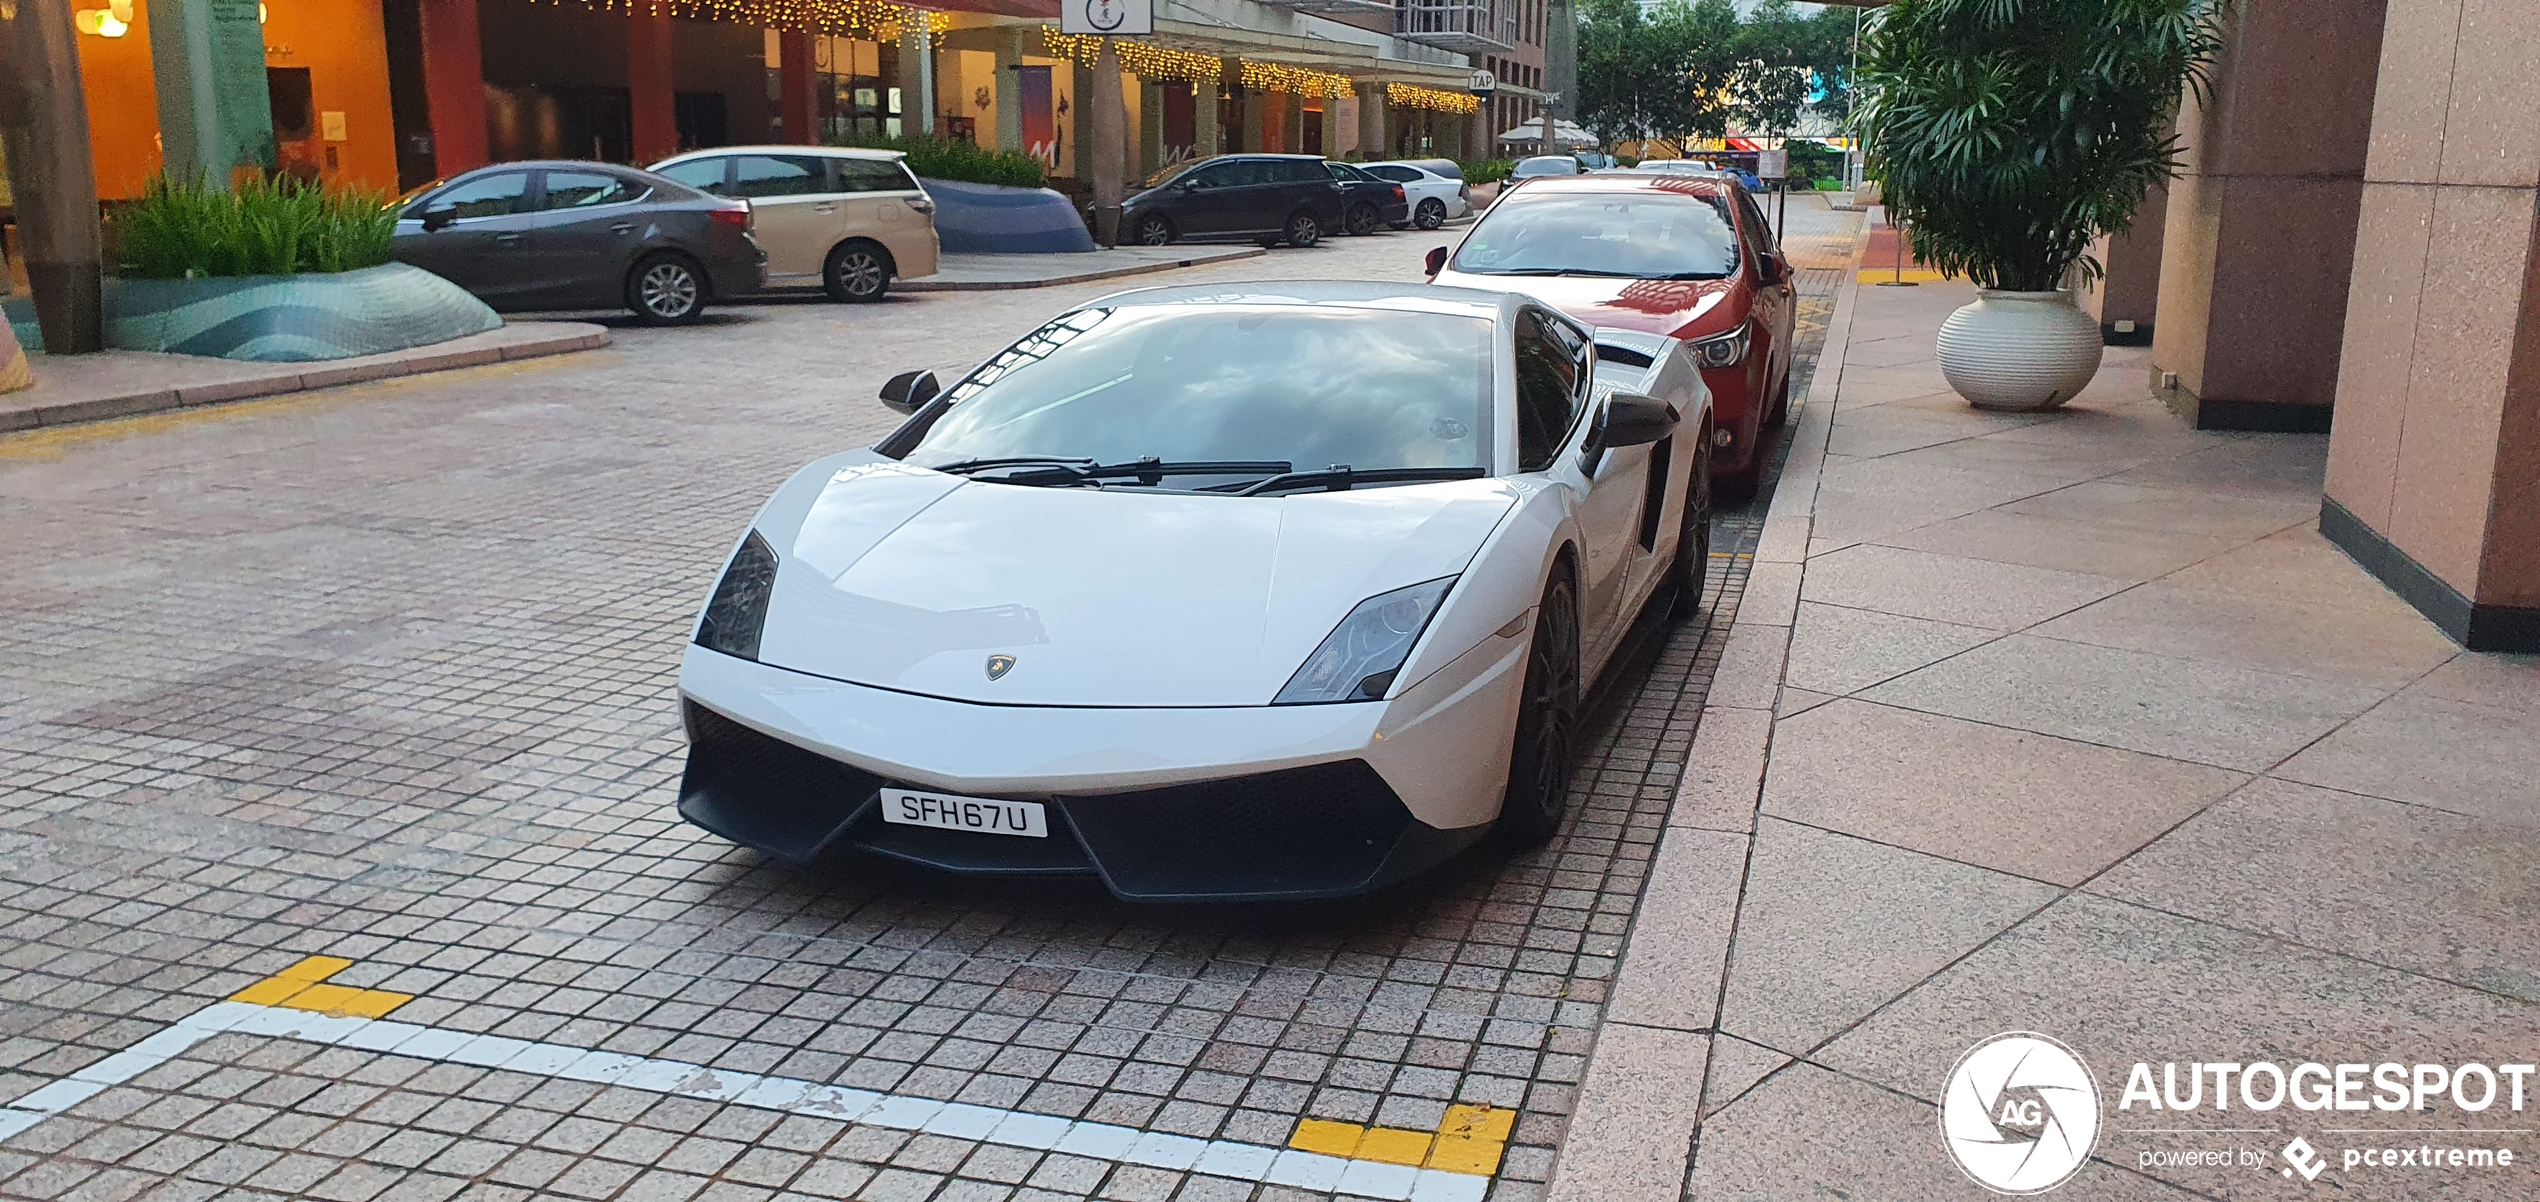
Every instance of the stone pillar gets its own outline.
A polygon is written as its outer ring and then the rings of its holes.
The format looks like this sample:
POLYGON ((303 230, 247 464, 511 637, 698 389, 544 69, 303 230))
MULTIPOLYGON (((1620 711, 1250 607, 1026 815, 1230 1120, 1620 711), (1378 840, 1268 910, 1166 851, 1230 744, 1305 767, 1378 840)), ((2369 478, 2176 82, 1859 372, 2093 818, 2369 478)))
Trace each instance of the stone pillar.
POLYGON ((1139 129, 1139 154, 1136 175, 1141 181, 1161 169, 1164 153, 1164 130, 1165 84, 1141 79, 1140 84, 1139 129))
POLYGON ((2166 185, 2156 184, 2149 190, 2130 228, 2095 241, 2092 252, 2103 266, 2103 277, 2079 295, 2081 306, 2099 321, 2107 345, 2150 346, 2155 327, 2167 193, 2166 185))
POLYGON ((1092 108, 1089 172, 1095 204, 1097 241, 1106 246, 1115 245, 1126 180, 1127 142, 1124 82, 1115 39, 1103 38, 1091 74, 1091 88, 1080 94, 1080 102, 1092 108))
POLYGON ((274 167, 276 153, 265 73, 265 52, 257 0, 163 0, 150 8, 149 32, 163 155, 170 175, 180 178, 198 178, 214 187, 227 188, 237 172, 261 173, 274 167))
POLYGON ((2227 39, 2202 105, 2191 92, 2178 120, 2187 171, 2169 188, 2151 382, 2170 405, 2200 428, 2290 431, 2328 428, 2360 198, 2385 0, 2246 0, 2229 11, 2227 39))
POLYGON ((1359 148, 1364 159, 1383 160, 1395 157, 1386 130, 1384 85, 1378 81, 1358 84, 1359 120, 1359 148))
POLYGON ((1323 107, 1320 112, 1320 136, 1323 152, 1327 157, 1340 158, 1344 153, 1339 116, 1341 97, 1328 96, 1323 99, 1323 107))
POLYGON ((89 124, 70 0, 19 0, 0 12, 0 100, 0 141, 5 150, 20 244, 46 349, 54 355, 102 351, 102 240, 89 124))
POLYGON ((638 165, 648 164, 679 151, 672 60, 672 19, 666 9, 637 12, 628 18, 627 73, 631 112, 632 156, 638 165))
POLYGON ((820 141, 815 90, 818 80, 814 55, 814 36, 804 31, 783 31, 779 36, 780 111, 783 142, 801 145, 815 144, 820 141))
POLYGON ((2342 331, 2321 531, 2454 638, 2477 650, 2540 652, 2540 249, 2540 141, 2540 93, 2531 89, 2529 65, 2540 51, 2540 21, 2528 7, 2391 0, 2378 54, 2379 95, 2361 98, 2373 114, 2342 331))
POLYGON ((1269 149, 1265 141, 1265 115, 1271 94, 1237 86, 1236 93, 1241 112, 1241 142, 1229 149, 1249 152, 1263 152, 1269 149))
POLYGON ((1023 29, 1017 25, 998 29, 995 45, 996 64, 994 145, 1000 151, 1018 151, 1023 149, 1021 94, 1016 82, 1016 73, 1023 64, 1023 29))
POLYGON ((936 129, 937 113, 933 37, 920 10, 903 10, 916 19, 905 21, 902 26, 901 53, 903 88, 903 132, 911 136, 931 137, 936 129))
POLYGON ((1222 80, 1201 80, 1194 84, 1194 158, 1206 158, 1221 153, 1223 144, 1220 126, 1219 96, 1222 80))
POLYGON ((419 0, 419 22, 428 124, 431 133, 435 172, 444 179, 485 164, 490 160, 489 135, 476 0, 419 0))
POLYGON ((1304 116, 1303 97, 1301 93, 1290 92, 1282 94, 1282 126, 1281 149, 1288 153, 1304 153, 1304 116))

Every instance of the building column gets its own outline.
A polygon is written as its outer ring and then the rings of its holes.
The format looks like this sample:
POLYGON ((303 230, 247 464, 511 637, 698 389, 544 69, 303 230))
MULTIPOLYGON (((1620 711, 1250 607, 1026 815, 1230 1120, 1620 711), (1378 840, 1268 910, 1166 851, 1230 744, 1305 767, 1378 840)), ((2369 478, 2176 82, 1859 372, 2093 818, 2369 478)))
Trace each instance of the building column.
POLYGON ((1128 151, 1124 83, 1115 39, 1103 38, 1092 71, 1091 87, 1080 95, 1080 102, 1092 106, 1089 168, 1095 205, 1097 241, 1106 246, 1116 245, 1121 205, 1125 192, 1128 151))
POLYGON ((1339 113, 1341 97, 1325 96, 1320 114, 1321 143, 1325 157, 1340 158, 1346 153, 1342 143, 1339 113))
POLYGON ((1270 94, 1238 86, 1235 91, 1240 109, 1240 144, 1229 149, 1247 152, 1266 152, 1269 148, 1264 140, 1266 134, 1266 112, 1270 94))
POLYGON ((908 90, 903 101, 903 131, 913 136, 930 137, 935 133, 937 113, 933 38, 920 12, 909 10, 922 18, 902 25, 901 49, 902 77, 908 90))
POLYGON ((1222 148, 1219 107, 1220 91, 1223 84, 1221 79, 1205 79, 1194 83, 1194 158, 1208 158, 1220 153, 1222 148))
POLYGON ((813 35, 806 31, 790 30, 779 33, 780 114, 783 142, 801 145, 815 144, 821 140, 815 91, 818 83, 813 35))
POLYGON ((1018 26, 999 28, 995 44, 996 78, 994 86, 995 104, 995 148, 1001 151, 1018 151, 1023 150, 1021 96, 1016 74, 1023 64, 1023 28, 1018 26))
POLYGON ((1384 160, 1394 157, 1387 130, 1384 87, 1379 81, 1358 84, 1359 118, 1359 148, 1365 160, 1384 160))
POLYGON ((648 164, 679 151, 672 63, 672 19, 665 10, 638 12, 628 17, 627 72, 631 113, 632 156, 638 165, 648 164))
MULTIPOLYGON (((2529 134, 2540 122, 2540 102, 2521 67, 2540 51, 2540 23, 2501 8, 2463 10, 2415 0, 2393 0, 2378 47, 2379 91, 2354 100, 2371 112, 2370 151, 2363 173, 2337 375, 2321 532, 2452 637, 2474 650, 2540 652, 2540 248, 2540 159, 2529 134)), ((2164 298, 2161 333, 2174 321, 2164 298)))
POLYGON ((2192 90, 2178 119, 2185 170, 2169 189, 2153 356, 2153 386, 2172 407, 2201 429, 2326 430, 2334 394, 2367 143, 2370 134, 2385 0, 2249 0, 2228 11, 2226 41, 2201 104, 2192 90))
POLYGON ((250 0, 164 0, 150 9, 149 31, 152 66, 165 164, 171 177, 199 179, 216 188, 227 188, 240 170, 260 174, 274 167, 276 156, 270 109, 264 86, 265 52, 257 6, 250 0))
POLYGON ((418 0, 419 24, 427 116, 436 173, 444 179, 490 162, 489 135, 476 0, 418 0))
POLYGON ((1164 151, 1163 130, 1164 124, 1165 84, 1141 79, 1140 88, 1139 125, 1139 155, 1136 175, 1141 181, 1162 168, 1164 151))
POLYGON ((2109 345, 2142 346, 2152 343, 2158 299, 2164 222, 2167 203, 2167 186, 2157 183, 2150 188, 2128 229, 2095 240, 2091 252, 2102 263, 2103 277, 2079 294, 2080 305, 2100 322, 2104 339, 2109 345))
POLYGON ((22 253, 46 350, 56 355, 102 351, 102 239, 89 123, 70 0, 18 0, 0 18, 0 141, 5 150, 22 253))

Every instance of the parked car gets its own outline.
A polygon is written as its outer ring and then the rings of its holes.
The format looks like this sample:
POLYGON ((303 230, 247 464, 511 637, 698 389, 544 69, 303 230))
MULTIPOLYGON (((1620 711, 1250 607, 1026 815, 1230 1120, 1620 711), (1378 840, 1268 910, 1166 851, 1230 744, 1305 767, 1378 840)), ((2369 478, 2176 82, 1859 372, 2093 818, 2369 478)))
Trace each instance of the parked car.
POLYGON ((1791 269, 1758 205, 1744 188, 1725 176, 1616 172, 1569 179, 1538 179, 1497 202, 1453 250, 1432 251, 1429 266, 1437 284, 1520 289, 1591 325, 1639 330, 1680 339, 1698 361, 1716 409, 1714 474, 1719 488, 1732 495, 1749 495, 1757 485, 1762 434, 1786 417, 1796 301, 1791 269))
POLYGON ((535 160, 484 167, 418 188, 404 201, 392 240, 393 257, 444 276, 500 311, 626 307, 648 324, 680 324, 694 321, 715 301, 758 290, 766 280, 766 256, 752 236, 752 211, 743 203, 711 196, 663 176, 604 163, 535 160))
POLYGON ((1537 844, 1560 828, 1591 683, 1624 654, 1636 618, 1696 613, 1708 564, 1707 401, 1699 375, 1668 337, 1591 329, 1519 294, 1361 281, 1159 288, 1109 296, 1061 314, 941 392, 931 372, 895 376, 882 399, 909 420, 877 444, 812 461, 778 489, 735 545, 685 650, 678 684, 690 744, 677 810, 688 822, 783 861, 805 863, 851 849, 958 872, 1093 875, 1119 897, 1157 901, 1327 897, 1361 893, 1422 871, 1492 833, 1537 844))
POLYGON ((1360 169, 1375 177, 1401 184, 1411 204, 1411 223, 1424 230, 1434 230, 1447 221, 1468 216, 1472 211, 1470 186, 1459 176, 1448 176, 1425 164, 1406 161, 1360 163, 1360 169))
POLYGON ((930 276, 939 270, 940 245, 933 218, 935 205, 897 151, 799 146, 722 147, 679 155, 654 164, 653 171, 710 194, 747 201, 756 215, 756 235, 768 255, 770 288, 819 286, 838 302, 867 302, 882 299, 892 280, 930 276))
POLYGON ((1581 175, 1583 169, 1578 159, 1570 155, 1538 155, 1519 160, 1512 169, 1511 176, 1513 180, 1522 181, 1539 178, 1581 175))
POLYGON ((1703 160, 1678 158, 1674 159, 1644 159, 1631 169, 1644 172, 1672 174, 1717 175, 1726 173, 1720 167, 1703 160))
POLYGON ((1386 226, 1401 228, 1410 223, 1410 208, 1403 185, 1376 177, 1351 164, 1326 159, 1324 166, 1344 186, 1344 231, 1354 236, 1369 235, 1386 226))
POLYGON ((1190 163, 1168 173, 1124 202, 1122 226, 1136 244, 1158 246, 1186 240, 1252 239, 1267 247, 1283 242, 1294 247, 1313 247, 1326 233, 1345 228, 1344 185, 1327 170, 1318 155, 1240 154, 1219 156, 1190 163))

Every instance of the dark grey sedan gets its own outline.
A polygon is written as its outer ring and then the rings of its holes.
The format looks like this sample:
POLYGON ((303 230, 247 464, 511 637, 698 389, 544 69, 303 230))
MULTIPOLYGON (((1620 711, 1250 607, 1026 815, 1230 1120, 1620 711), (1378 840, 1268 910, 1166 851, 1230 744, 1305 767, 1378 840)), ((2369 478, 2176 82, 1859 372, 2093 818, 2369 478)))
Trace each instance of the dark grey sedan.
POLYGON ((626 307, 647 324, 677 324, 695 321, 711 300, 754 292, 766 283, 766 257, 752 235, 752 213, 746 202, 722 199, 648 172, 598 162, 511 162, 482 168, 416 190, 404 204, 394 238, 393 257, 450 279, 500 311, 626 307))

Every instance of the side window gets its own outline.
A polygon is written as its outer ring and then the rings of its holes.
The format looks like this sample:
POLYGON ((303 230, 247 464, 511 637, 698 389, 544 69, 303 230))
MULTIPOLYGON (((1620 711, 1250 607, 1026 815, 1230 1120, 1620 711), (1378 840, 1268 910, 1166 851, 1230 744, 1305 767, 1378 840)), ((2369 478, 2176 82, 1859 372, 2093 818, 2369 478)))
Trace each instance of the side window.
POLYGON ((1327 162, 1325 166, 1331 178, 1345 184, 1352 182, 1357 178, 1353 170, 1338 162, 1327 162))
POLYGON ((1334 175, 1339 175, 1344 183, 1348 181, 1348 169, 1344 168, 1339 172, 1326 172, 1321 163, 1310 160, 1277 160, 1283 179, 1288 182, 1305 183, 1330 183, 1334 175))
POLYGON ((1275 183, 1280 179, 1273 161, 1256 159, 1238 160, 1235 166, 1236 172, 1235 181, 1238 185, 1253 186, 1275 183))
POLYGON ((829 163, 835 174, 834 191, 846 193, 869 192, 911 191, 917 187, 901 164, 897 161, 850 158, 832 158, 829 163))
POLYGON ((462 182, 446 189, 432 198, 427 209, 453 207, 459 220, 508 215, 520 210, 528 190, 528 173, 524 171, 500 173, 462 182))
POLYGON ((1566 437, 1579 410, 1580 373, 1574 335, 1566 326, 1547 321, 1538 313, 1530 310, 1520 313, 1515 332, 1515 372, 1519 471, 1540 471, 1549 466, 1566 437))
POLYGON ((823 193, 827 186, 828 174, 824 159, 808 156, 774 156, 746 155, 737 157, 732 195, 745 198, 770 198, 823 193))
POLYGON ((612 175, 594 172, 550 171, 546 173, 546 185, 541 210, 585 208, 631 202, 644 191, 631 182, 612 175))
POLYGON ((1203 167, 1194 175, 1197 181, 1203 189, 1215 189, 1235 186, 1243 182, 1240 162, 1220 162, 1203 167))
POLYGON ((1758 264, 1769 254, 1772 246, 1771 227, 1751 195, 1741 189, 1735 192, 1740 213, 1741 235, 1758 264))
POLYGON ((725 155, 709 158, 686 161, 663 169, 657 173, 684 185, 715 195, 727 195, 726 168, 730 160, 725 155))
POLYGON ((1419 178, 1418 173, 1408 168, 1397 166, 1379 166, 1364 169, 1369 173, 1389 181, 1403 183, 1413 182, 1419 178))

